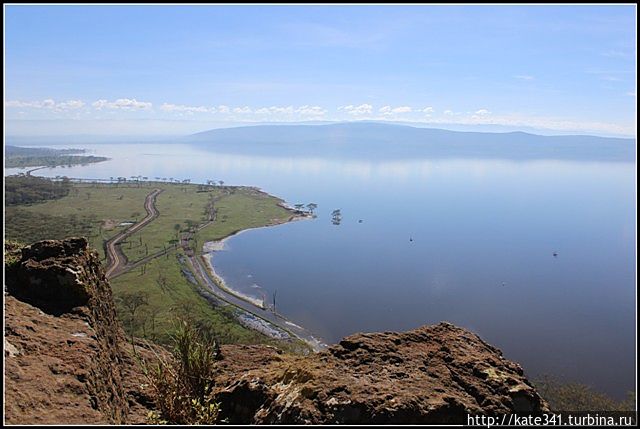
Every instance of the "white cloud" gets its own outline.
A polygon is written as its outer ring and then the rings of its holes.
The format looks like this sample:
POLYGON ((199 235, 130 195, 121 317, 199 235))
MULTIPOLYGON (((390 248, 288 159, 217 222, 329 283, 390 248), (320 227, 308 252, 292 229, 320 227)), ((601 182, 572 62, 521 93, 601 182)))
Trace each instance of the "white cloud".
POLYGON ((412 112, 412 108, 408 106, 401 106, 393 108, 392 107, 387 105, 388 106, 384 106, 378 110, 379 113, 386 116, 390 116, 395 114, 404 113, 408 113, 412 112))
POLYGON ((390 115, 392 114, 392 110, 391 106, 387 106, 384 106, 379 109, 378 112, 384 115, 390 115))
POLYGON ((408 106, 401 106, 393 109, 392 110, 393 113, 407 113, 412 112, 412 108, 408 106))
POLYGON ((296 109, 296 113, 297 113, 304 117, 311 117, 315 118, 324 116, 327 112, 327 110, 319 106, 314 106, 304 105, 296 109))
POLYGON ((284 107, 280 106, 273 106, 269 107, 265 107, 255 110, 255 114, 266 115, 290 115, 294 113, 294 109, 293 106, 288 106, 284 107))
POLYGON ((103 99, 101 99, 92 103, 92 106, 97 109, 102 109, 103 107, 107 107, 108 103, 108 101, 103 99))
POLYGON ((233 109, 233 113, 242 114, 248 114, 252 113, 252 109, 250 107, 246 106, 242 107, 237 107, 233 109))
POLYGON ((164 103, 160 106, 160 110, 167 112, 174 112, 197 113, 201 113, 214 112, 216 108, 208 108, 204 106, 195 106, 177 105, 168 103, 164 103))
POLYGON ((29 102, 17 100, 11 100, 5 102, 5 107, 14 108, 41 108, 42 106, 42 102, 38 101, 29 102))
POLYGON ((635 91, 630 91, 625 94, 628 96, 636 97, 636 91, 634 90, 635 91))
POLYGON ((428 107, 426 107, 423 109, 422 110, 423 113, 428 114, 434 113, 434 108, 430 106, 428 107))
POLYGON ((491 114, 491 112, 486 109, 480 109, 473 113, 476 115, 481 116, 485 116, 491 114))
MULTIPOLYGON (((253 108, 248 106, 232 108, 231 112, 238 114, 244 114, 246 115, 253 114, 252 120, 284 120, 307 119, 318 119, 323 117, 327 112, 327 110, 319 106, 304 105, 302 106, 296 107, 289 105, 291 106, 276 106, 253 108)), ((222 113, 224 112, 219 106, 218 111, 222 113)), ((224 113, 229 113, 228 110, 224 113)))
POLYGON ((452 110, 448 110, 448 109, 443 112, 444 114, 445 115, 450 116, 454 115, 454 112, 452 110))
POLYGON ((12 100, 5 102, 5 107, 14 108, 24 108, 43 109, 54 110, 58 112, 70 110, 76 110, 81 108, 86 104, 80 100, 70 100, 57 103, 52 99, 46 99, 39 101, 28 101, 12 100))
POLYGON ((55 108, 56 104, 54 100, 50 99, 45 99, 47 100, 42 101, 42 108, 51 109, 55 108))
POLYGON ((362 104, 357 106, 351 105, 337 107, 339 111, 344 111, 351 115, 358 116, 362 115, 371 114, 373 106, 369 104, 362 104))
POLYGON ((148 110, 152 108, 152 102, 144 102, 133 99, 122 98, 111 102, 107 100, 101 99, 96 101, 91 105, 96 109, 100 110, 104 108, 109 109, 134 110, 148 110))
POLYGON ((217 111, 220 113, 225 113, 225 114, 230 112, 230 108, 228 106, 224 105, 220 105, 217 107, 217 111))
POLYGON ((74 110, 79 109, 85 106, 84 102, 80 100, 68 100, 68 101, 60 103, 56 106, 56 108, 64 110, 71 109, 69 110, 74 110))
POLYGON ((514 78, 522 80, 530 81, 535 79, 534 76, 528 75, 515 75, 514 78))

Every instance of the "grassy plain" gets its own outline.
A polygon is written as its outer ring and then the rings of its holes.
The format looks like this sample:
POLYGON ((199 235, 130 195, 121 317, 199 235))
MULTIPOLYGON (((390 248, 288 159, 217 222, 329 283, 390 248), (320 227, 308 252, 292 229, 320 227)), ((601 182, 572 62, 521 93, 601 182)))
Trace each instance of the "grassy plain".
MULTIPOLYGON (((7 218, 13 217, 12 226, 6 230, 6 238, 29 242, 39 239, 64 237, 40 236, 54 231, 58 236, 68 231, 68 236, 78 233, 87 236, 92 247, 99 251, 104 262, 104 242, 128 227, 119 225, 124 222, 134 222, 145 217, 144 202, 146 195, 156 188, 164 189, 155 202, 160 214, 156 219, 124 241, 121 248, 131 263, 169 247, 176 242, 179 232, 192 228, 194 241, 199 249, 205 241, 219 239, 239 230, 282 222, 290 217, 291 213, 278 204, 282 201, 252 188, 220 187, 202 187, 198 185, 146 182, 138 184, 73 184, 70 193, 62 198, 35 204, 7 207, 7 218), (216 221, 208 223, 212 199, 216 213, 216 221)), ((111 280, 119 316, 130 333, 166 343, 171 325, 176 316, 189 317, 213 330, 223 343, 276 343, 270 338, 240 325, 232 315, 233 309, 225 305, 211 305, 203 295, 207 295, 190 277, 184 263, 183 249, 177 248, 111 280)))

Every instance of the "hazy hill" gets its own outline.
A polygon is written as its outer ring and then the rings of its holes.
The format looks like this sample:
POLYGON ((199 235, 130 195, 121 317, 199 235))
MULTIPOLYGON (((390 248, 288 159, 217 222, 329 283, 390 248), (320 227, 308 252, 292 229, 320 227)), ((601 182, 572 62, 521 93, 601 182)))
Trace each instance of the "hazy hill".
POLYGON ((350 157, 354 156, 396 158, 430 157, 439 158, 460 158, 555 159, 624 161, 630 162, 635 160, 635 139, 601 137, 581 135, 546 136, 520 132, 498 133, 463 132, 429 128, 418 128, 409 126, 366 122, 356 122, 321 125, 263 125, 218 129, 199 133, 186 137, 184 141, 219 151, 232 152, 249 152, 253 154, 272 155, 350 157))

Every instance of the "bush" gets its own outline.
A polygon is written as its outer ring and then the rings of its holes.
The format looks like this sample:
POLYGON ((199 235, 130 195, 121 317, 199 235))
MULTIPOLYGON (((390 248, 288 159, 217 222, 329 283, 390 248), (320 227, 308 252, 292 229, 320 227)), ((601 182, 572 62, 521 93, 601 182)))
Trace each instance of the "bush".
POLYGON ((541 396, 548 402, 550 407, 554 412, 565 411, 631 411, 635 410, 635 393, 629 392, 627 400, 619 401, 604 394, 593 390, 590 386, 580 383, 564 381, 552 376, 544 375, 538 379, 532 381, 541 396))
POLYGON ((176 323, 174 332, 171 336, 173 347, 172 359, 166 360, 158 356, 158 362, 151 367, 143 362, 143 367, 151 387, 158 412, 152 412, 149 416, 150 423, 187 424, 216 424, 219 412, 219 405, 215 400, 213 392, 215 362, 220 356, 220 350, 217 342, 210 332, 198 327, 185 320, 181 320, 176 323))
POLYGON ((31 204, 64 197, 70 192, 71 184, 68 178, 64 178, 60 181, 54 181, 44 178, 33 176, 7 176, 5 179, 5 205, 9 206, 23 204, 31 204))

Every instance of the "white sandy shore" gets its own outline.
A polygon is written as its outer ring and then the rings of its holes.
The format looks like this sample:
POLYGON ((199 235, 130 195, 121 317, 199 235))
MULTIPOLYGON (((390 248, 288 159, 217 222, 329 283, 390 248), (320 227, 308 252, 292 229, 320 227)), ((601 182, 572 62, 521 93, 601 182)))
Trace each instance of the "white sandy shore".
MULTIPOLYGON (((253 228, 244 229, 231 234, 219 240, 205 242, 202 247, 203 258, 212 277, 219 287, 225 290, 229 293, 252 304, 261 309, 266 310, 263 297, 258 297, 252 296, 234 289, 227 284, 223 277, 216 272, 213 260, 215 252, 226 250, 226 241, 231 238, 239 234, 253 229, 270 228, 275 226, 282 225, 295 221, 313 218, 311 215, 292 215, 289 219, 271 224, 253 228)), ((285 339, 291 338, 291 335, 285 330, 249 313, 243 313, 239 318, 240 323, 247 327, 254 329, 272 338, 285 339)), ((326 344, 311 336, 311 344, 314 349, 321 349, 327 346, 326 344)), ((290 326, 303 330, 304 328, 296 324, 285 319, 285 323, 290 326)), ((290 209, 286 204, 280 204, 284 207, 290 209)))
POLYGON ((226 282, 223 277, 216 272, 213 262, 214 253, 218 251, 224 251, 226 247, 225 242, 229 239, 247 231, 266 228, 271 228, 275 226, 284 225, 290 222, 311 218, 308 216, 298 216, 294 215, 288 220, 283 222, 257 227, 244 229, 233 233, 219 240, 205 242, 202 247, 202 248, 208 268, 213 277, 219 285, 230 293, 240 298, 250 302, 260 308, 265 309, 264 303, 262 298, 248 295, 230 287, 226 282))
POLYGON ((213 263, 213 257, 215 250, 207 253, 204 258, 207 264, 209 270, 212 276, 217 283, 222 288, 226 290, 233 295, 245 300, 262 309, 265 309, 263 301, 264 299, 248 295, 230 287, 228 285, 222 277, 215 270, 213 263))

